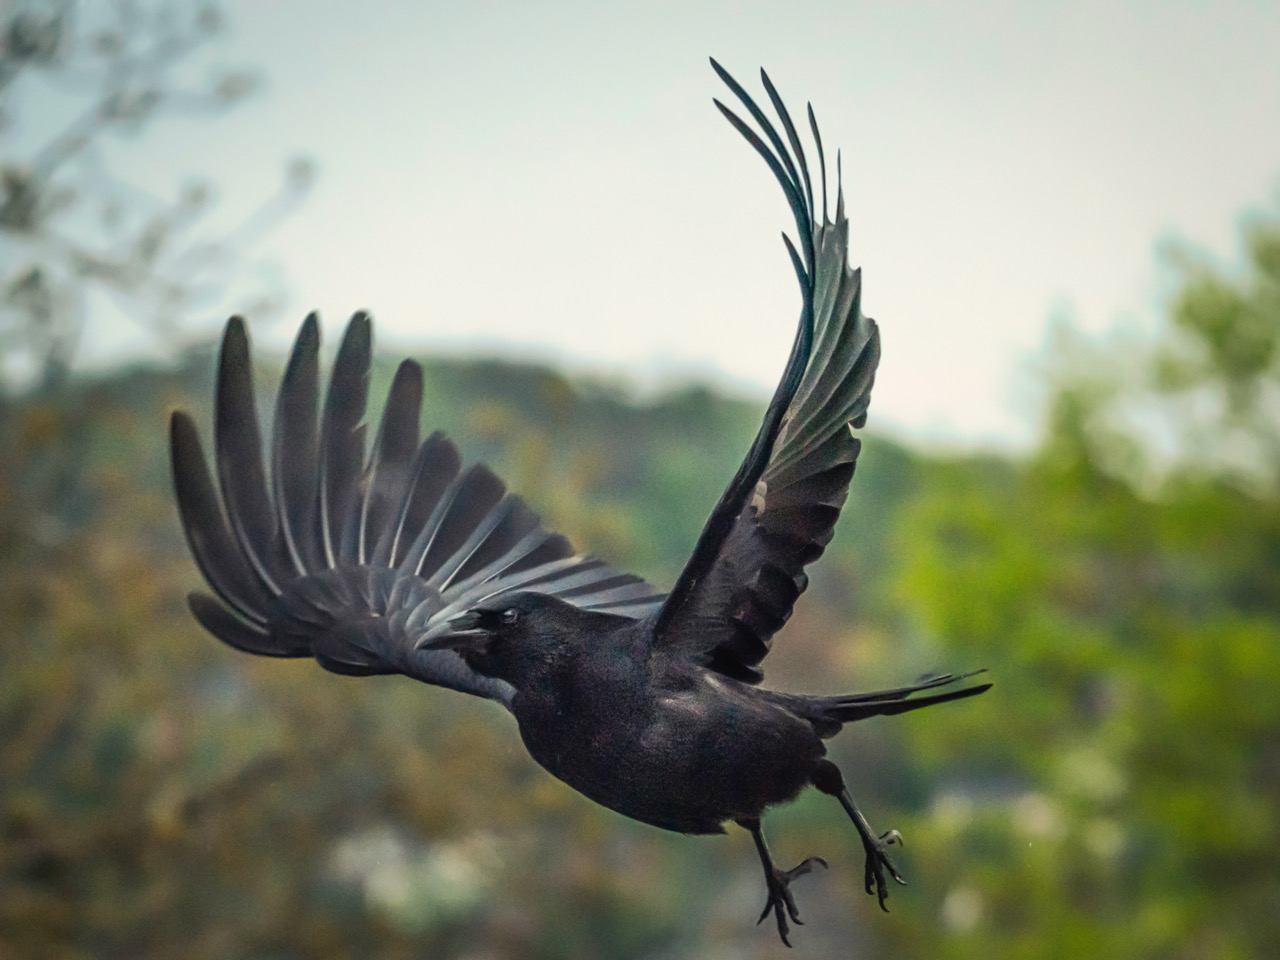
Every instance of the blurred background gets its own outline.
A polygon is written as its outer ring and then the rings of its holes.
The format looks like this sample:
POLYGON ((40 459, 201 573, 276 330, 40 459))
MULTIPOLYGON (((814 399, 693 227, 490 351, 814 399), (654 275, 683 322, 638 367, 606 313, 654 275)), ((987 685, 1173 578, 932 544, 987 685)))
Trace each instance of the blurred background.
POLYGON ((632 823, 583 799, 536 767, 501 709, 400 678, 346 679, 301 662, 246 658, 203 635, 185 609, 197 581, 168 491, 167 415, 179 406, 209 424, 215 339, 228 312, 250 316, 265 409, 301 314, 327 309, 329 341, 352 308, 373 309, 381 342, 374 397, 406 352, 426 365, 426 426, 443 428, 580 545, 668 586, 753 435, 793 334, 797 295, 777 234, 789 217, 768 171, 714 111, 710 52, 753 91, 762 62, 797 115, 812 98, 830 155, 842 147, 854 261, 866 268, 865 310, 882 321, 886 347, 862 458, 837 536, 767 664, 771 686, 836 693, 900 684, 928 671, 990 667, 996 688, 978 700, 851 727, 830 745, 871 823, 906 836, 888 915, 861 891, 862 850, 840 807, 816 793, 770 815, 765 827, 780 862, 822 854, 832 869, 798 882, 797 950, 816 956, 1251 958, 1280 956, 1280 63, 1280 8, 1254 4, 890 5, 729 3, 476 4, 11 0, 0 6, 0 752, 0 957, 751 958, 784 955, 771 927, 754 927, 765 893, 748 834, 688 839, 632 823))

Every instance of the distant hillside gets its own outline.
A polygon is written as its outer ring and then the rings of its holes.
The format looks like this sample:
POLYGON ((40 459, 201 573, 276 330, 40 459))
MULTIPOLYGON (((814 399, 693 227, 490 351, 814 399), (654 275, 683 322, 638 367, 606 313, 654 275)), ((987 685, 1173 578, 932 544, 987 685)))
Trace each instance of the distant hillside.
MULTIPOLYGON (((639 403, 599 382, 575 382, 546 367, 493 360, 452 360, 420 357, 425 373, 422 431, 441 429, 458 443, 465 461, 484 461, 542 513, 549 525, 568 534, 580 548, 603 555, 664 585, 673 582, 712 508, 753 439, 766 403, 727 398, 704 386, 693 385, 639 403)), ((214 356, 208 349, 189 353, 175 369, 135 368, 103 376, 77 388, 79 401, 118 409, 119 421, 150 435, 129 446, 101 437, 94 442, 96 461, 129 470, 133 481, 152 491, 168 491, 167 417, 172 408, 188 409, 195 417, 206 443, 211 443, 214 356)), ((866 433, 851 497, 827 560, 816 571, 818 587, 841 576, 866 580, 857 593, 874 588, 875 570, 885 558, 893 518, 912 494, 917 463, 906 448, 882 436, 866 433)), ((283 357, 258 357, 259 409, 264 431, 268 430, 283 357)), ((375 424, 399 358, 379 354, 374 362, 368 419, 375 424)))
MULTIPOLYGON (((520 750, 509 716, 492 704, 396 678, 348 679, 314 665, 238 655, 202 632, 186 610, 185 592, 202 585, 177 523, 167 466, 167 418, 177 406, 192 411, 208 444, 214 356, 205 350, 166 370, 137 368, 74 383, 61 393, 0 402, 0 870, 0 957, 454 956, 670 958, 762 954, 779 946, 743 920, 759 910, 759 870, 743 830, 721 843, 679 837, 626 821, 554 782, 520 750)), ((784 857, 823 854, 832 866, 803 887, 804 932, 816 956, 859 950, 882 957, 1042 956, 1048 942, 1063 956, 1275 956, 1280 742, 1280 504, 1213 477, 1188 477, 1154 500, 1099 466, 1096 429, 1062 403, 1042 450, 1025 460, 929 455, 869 433, 837 534, 765 664, 769 686, 840 693, 899 685, 925 672, 990 667, 995 689, 978 700, 856 725, 829 744, 871 822, 909 838, 900 863, 913 885, 895 891, 888 916, 860 892, 861 848, 838 807, 814 792, 768 819, 784 857)), ((536 366, 427 359, 423 428, 447 430, 469 460, 484 459, 577 545, 669 586, 756 430, 764 406, 693 387, 643 402, 536 366)), ((280 374, 278 357, 258 370, 264 421, 280 374)), ((394 370, 386 357, 376 361, 373 418, 394 370)))

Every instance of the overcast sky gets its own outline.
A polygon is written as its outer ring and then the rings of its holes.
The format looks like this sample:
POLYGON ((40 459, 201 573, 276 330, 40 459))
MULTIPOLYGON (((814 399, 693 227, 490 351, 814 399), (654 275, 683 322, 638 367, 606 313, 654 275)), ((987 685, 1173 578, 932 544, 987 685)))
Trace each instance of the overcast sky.
MULTIPOLYGON (((1031 437, 1034 421, 1018 375, 1043 343, 1049 315, 1068 310, 1085 330, 1104 330, 1121 317, 1154 324, 1163 290, 1155 243, 1178 235, 1234 260, 1241 214, 1275 201, 1280 161, 1280 3, 1216 3, 486 2, 247 0, 228 4, 231 33, 218 45, 217 61, 260 66, 270 80, 266 92, 222 121, 174 126, 142 173, 160 182, 197 170, 219 181, 228 205, 269 194, 287 157, 301 150, 317 159, 320 176, 312 197, 260 249, 282 264, 292 302, 289 319, 255 331, 257 343, 284 344, 307 308, 321 309, 331 339, 351 309, 372 309, 383 348, 498 353, 660 382, 697 375, 765 396, 783 366, 799 309, 793 274, 779 237, 790 215, 766 167, 715 111, 710 98, 727 94, 706 63, 712 54, 755 93, 764 65, 795 114, 812 101, 829 152, 842 148, 853 262, 864 267, 864 310, 881 323, 885 351, 872 408, 873 423, 919 439, 1016 445, 1031 437)), ((98 333, 90 350, 130 340, 124 327, 98 333)))

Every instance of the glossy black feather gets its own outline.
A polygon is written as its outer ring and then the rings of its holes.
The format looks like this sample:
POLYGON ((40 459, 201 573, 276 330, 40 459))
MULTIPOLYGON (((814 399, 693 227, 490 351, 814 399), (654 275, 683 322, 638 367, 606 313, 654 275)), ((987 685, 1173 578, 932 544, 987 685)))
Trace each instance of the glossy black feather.
POLYGON ((826 698, 821 701, 822 712, 828 719, 842 723, 853 722, 873 716, 888 716, 901 714, 925 707, 979 695, 990 689, 992 684, 986 683, 947 692, 925 696, 912 696, 920 691, 959 682, 976 674, 971 673, 958 676, 948 675, 913 686, 875 693, 826 698))
POLYGON ((393 520, 380 535, 372 560, 373 565, 397 567, 402 566, 416 537, 433 513, 441 498, 461 469, 461 457, 455 445, 437 430, 420 447, 411 466, 408 491, 393 520))
POLYGON ((280 545, 274 511, 268 495, 247 338, 242 318, 234 317, 228 323, 220 353, 215 405, 215 449, 219 481, 228 516, 245 558, 255 573, 271 593, 279 593, 278 581, 288 575, 280 545))
POLYGON ((307 316, 296 338, 282 381, 275 408, 272 448, 272 487, 281 531, 296 575, 320 568, 324 554, 314 500, 318 486, 318 457, 319 447, 317 417, 319 389, 319 331, 317 315, 313 312, 307 316))
POLYGON ((485 568, 491 563, 506 556, 530 533, 538 528, 538 519, 519 497, 505 495, 477 524, 446 564, 451 572, 433 577, 433 584, 446 591, 455 582, 464 582, 473 574, 485 568))
POLYGON ((312 655, 308 644, 283 642, 265 627, 247 621, 237 616, 215 598, 203 593, 193 592, 188 595, 188 605, 198 622, 214 636, 236 649, 252 654, 275 657, 303 657, 312 655))
POLYGON ((387 566, 385 551, 380 565, 375 557, 379 535, 396 521, 410 481, 414 459, 419 447, 419 418, 422 401, 423 383, 421 366, 406 359, 398 368, 388 396, 365 479, 359 526, 358 562, 387 566))
MULTIPOLYGON (((772 104, 782 123, 787 134, 791 152, 799 166, 802 175, 808 218, 813 222, 815 215, 814 200, 810 176, 803 147, 789 113, 766 72, 761 68, 760 77, 772 104)), ((779 145, 775 145, 782 156, 787 156, 787 151, 779 145)))
POLYGON ((209 472, 195 426, 189 416, 179 410, 171 417, 171 453, 172 471, 180 517, 191 551, 204 577, 222 599, 246 620, 261 624, 266 622, 265 612, 272 599, 262 582, 255 576, 228 526, 209 472))
POLYGON ((319 511, 324 563, 330 567, 356 562, 356 539, 358 525, 352 522, 364 457, 364 432, 361 423, 366 407, 371 357, 371 325, 366 314, 356 313, 350 322, 339 347, 326 397, 320 436, 319 511))
POLYGON ((335 360, 322 413, 317 421, 319 330, 314 314, 303 324, 290 357, 275 406, 271 484, 268 488, 257 421, 247 334, 238 317, 228 322, 220 354, 215 411, 215 447, 220 487, 214 486, 191 418, 176 412, 172 429, 173 471, 180 512, 194 556, 218 598, 196 593, 190 601, 195 617, 210 632, 238 650, 272 656, 313 655, 326 669, 355 676, 400 671, 425 681, 507 701, 510 686, 473 673, 454 652, 424 650, 421 644, 445 631, 454 611, 530 586, 589 609, 602 605, 633 618, 651 614, 662 595, 636 577, 620 574, 599 561, 575 555, 567 539, 542 529, 537 516, 482 463, 463 470, 456 447, 437 432, 418 444, 422 383, 421 367, 409 361, 398 367, 367 463, 364 418, 371 361, 371 324, 359 313, 348 326, 335 360))
POLYGON ((429 581, 437 574, 474 529, 501 500, 506 489, 502 481, 485 466, 478 463, 456 477, 444 491, 407 552, 401 570, 429 581))
MULTIPOLYGON (((708 521, 690 559, 660 613, 654 646, 694 659, 734 679, 756 684, 763 678, 757 666, 769 650, 769 639, 789 618, 793 604, 807 584, 803 567, 818 558, 830 540, 848 489, 860 447, 850 428, 863 422, 879 355, 878 331, 860 311, 860 275, 847 264, 847 222, 838 188, 836 219, 818 224, 813 218, 813 192, 798 135, 773 84, 764 77, 766 90, 783 126, 794 160, 769 120, 739 84, 725 80, 766 134, 764 140, 719 103, 720 110, 766 161, 788 198, 801 238, 809 244, 804 270, 793 252, 803 291, 801 317, 793 350, 753 446, 708 521)), ((808 111, 823 174, 824 212, 826 205, 825 164, 812 110, 808 111)))

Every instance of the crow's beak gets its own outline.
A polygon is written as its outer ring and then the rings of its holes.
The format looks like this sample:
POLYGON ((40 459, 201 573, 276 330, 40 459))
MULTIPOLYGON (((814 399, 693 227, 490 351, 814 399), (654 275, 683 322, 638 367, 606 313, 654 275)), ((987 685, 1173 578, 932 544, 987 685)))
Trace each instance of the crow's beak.
POLYGON ((420 644, 417 648, 425 650, 453 650, 458 653, 482 651, 487 645, 491 636, 489 631, 480 627, 481 618, 478 612, 468 611, 448 621, 448 633, 420 644))

